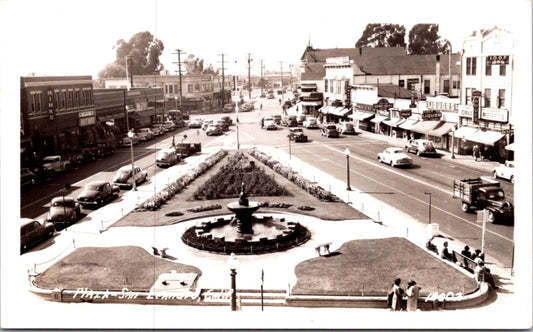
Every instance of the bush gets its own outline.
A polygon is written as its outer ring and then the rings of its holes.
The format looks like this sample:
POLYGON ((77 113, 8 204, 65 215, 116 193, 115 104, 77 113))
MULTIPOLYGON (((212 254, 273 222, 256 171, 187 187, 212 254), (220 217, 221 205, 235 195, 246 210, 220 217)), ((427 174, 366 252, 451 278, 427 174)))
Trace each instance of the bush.
POLYGON ((199 212, 213 210, 217 209, 221 209, 222 207, 222 206, 218 204, 213 204, 215 205, 201 206, 202 207, 188 209, 188 211, 196 213, 199 212))

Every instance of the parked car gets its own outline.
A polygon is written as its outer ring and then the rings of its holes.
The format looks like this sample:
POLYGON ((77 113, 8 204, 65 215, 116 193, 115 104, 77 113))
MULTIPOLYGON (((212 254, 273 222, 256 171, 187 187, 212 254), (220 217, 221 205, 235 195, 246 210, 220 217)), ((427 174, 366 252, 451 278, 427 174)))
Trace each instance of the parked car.
POLYGON ((154 135, 155 136, 159 136, 163 134, 164 134, 165 130, 163 129, 161 124, 154 124, 151 129, 154 135))
POLYGON ((317 119, 314 117, 307 117, 303 123, 303 126, 308 129, 319 128, 318 125, 317 119))
POLYGON ((210 136, 213 135, 221 135, 223 134, 223 130, 219 125, 215 124, 211 124, 207 127, 206 131, 206 135, 210 136))
POLYGON ((127 134, 120 138, 118 145, 124 147, 128 147, 132 144, 135 145, 139 143, 139 137, 136 135, 134 135, 130 140, 130 138, 127 134))
POLYGON ((220 119, 227 123, 228 126, 231 126, 233 123, 232 118, 229 116, 224 116, 220 119))
POLYGON ((514 161, 507 161, 503 164, 501 164, 493 169, 493 175, 495 179, 499 178, 503 178, 509 181, 514 184, 514 182, 515 166, 514 161))
POLYGON ((385 163, 390 165, 394 167, 395 166, 412 166, 412 160, 401 148, 397 147, 388 147, 384 151, 377 154, 377 158, 379 162, 385 163))
POLYGON ((260 98, 265 98, 266 96, 266 94, 265 93, 261 93, 260 96, 260 98))
POLYGON ((281 125, 289 127, 298 127, 297 118, 295 115, 291 115, 289 116, 282 116, 281 123, 281 125))
POLYGON ((180 155, 177 152, 175 148, 171 147, 170 148, 166 148, 159 151, 156 159, 156 163, 158 167, 168 167, 177 164, 181 159, 180 155))
POLYGON ((337 127, 337 129, 339 132, 341 134, 356 135, 357 133, 354 127, 353 123, 349 122, 340 122, 337 127))
POLYGON ((235 104, 231 103, 226 103, 228 104, 225 104, 222 111, 227 113, 230 112, 235 111, 235 104))
POLYGON ((106 143, 99 143, 95 149, 94 156, 95 154, 96 158, 102 158, 106 156, 114 154, 114 148, 108 144, 106 143))
POLYGON ((215 124, 219 126, 223 131, 228 131, 229 129, 229 125, 223 120, 217 120, 215 124))
POLYGON ((134 167, 132 172, 132 165, 125 165, 118 170, 114 177, 112 181, 114 185, 116 185, 120 188, 126 187, 127 188, 132 188, 134 182, 137 184, 144 182, 147 178, 147 172, 143 170, 137 166, 134 167))
POLYGON ((137 136, 138 136, 140 141, 146 141, 151 139, 155 136, 150 128, 141 128, 137 130, 137 136))
POLYGON ((200 128, 202 127, 202 123, 203 119, 201 118, 194 118, 192 119, 191 119, 188 125, 189 128, 200 128))
POLYGON ((296 142, 306 142, 308 141, 308 137, 304 134, 303 129, 298 127, 292 127, 290 128, 289 129, 289 135, 288 135, 290 140, 294 140, 296 142))
POLYGON ((167 131, 172 131, 176 129, 176 124, 172 121, 168 120, 163 123, 163 127, 167 129, 167 131))
POLYGON ((275 99, 275 97, 273 93, 269 93, 267 98, 270 99, 275 99))
POLYGON ((20 228, 20 252, 21 254, 25 252, 32 247, 54 236, 55 232, 55 228, 53 224, 46 221, 42 221, 25 218, 22 218, 20 228))
POLYGON ((209 120, 207 119, 203 121, 202 126, 202 130, 205 130, 203 131, 207 130, 207 128, 209 125, 214 123, 214 121, 213 120, 209 120))
POLYGON ((423 139, 410 139, 405 146, 406 151, 415 153, 418 155, 436 155, 436 151, 431 141, 423 139))
POLYGON ((280 114, 276 114, 271 117, 273 117, 275 122, 277 125, 281 125, 282 116, 280 114))
POLYGON ((299 114, 297 117, 297 124, 299 125, 303 125, 303 124, 306 119, 306 115, 302 114, 299 114))
POLYGON ((37 176, 28 168, 21 168, 21 187, 28 185, 33 185, 35 184, 37 180, 37 176))
POLYGON ((71 168, 71 161, 70 157, 63 156, 57 155, 52 156, 46 156, 42 161, 42 169, 45 174, 53 175, 56 173, 63 172, 71 168))
POLYGON ((327 124, 323 126, 321 130, 321 135, 327 137, 339 137, 339 132, 338 132, 335 124, 327 124))
POLYGON ((62 228, 79 220, 81 208, 79 203, 73 197, 67 196, 60 196, 52 199, 50 205, 49 211, 47 216, 47 220, 55 225, 56 229, 62 228))
POLYGON ((264 118, 263 118, 261 123, 263 128, 267 130, 276 130, 277 128, 275 121, 273 117, 266 117, 264 118))
POLYGON ((82 207, 95 206, 102 206, 108 202, 113 200, 118 197, 120 190, 118 186, 107 181, 99 180, 88 183, 84 188, 82 192, 78 195, 77 200, 82 207))
POLYGON ((177 128, 181 128, 185 126, 186 123, 185 123, 184 119, 178 118, 180 119, 176 119, 172 120, 175 126, 175 130, 177 128))

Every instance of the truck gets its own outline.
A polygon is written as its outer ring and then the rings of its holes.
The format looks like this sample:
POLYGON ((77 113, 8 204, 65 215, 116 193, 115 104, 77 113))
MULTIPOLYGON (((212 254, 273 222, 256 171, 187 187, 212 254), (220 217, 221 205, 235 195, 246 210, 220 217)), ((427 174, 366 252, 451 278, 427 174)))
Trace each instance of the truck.
POLYGON ((196 153, 200 153, 201 151, 201 143, 192 143, 182 142, 180 143, 176 143, 174 148, 175 148, 176 153, 178 154, 181 159, 183 159, 196 153))
POLYGON ((483 177, 476 177, 478 178, 454 179, 453 184, 453 198, 460 198, 462 202, 461 210, 468 213, 470 209, 481 210, 486 209, 488 212, 488 221, 493 222, 497 220, 506 221, 512 221, 514 218, 514 208, 512 203, 506 200, 505 194, 498 181, 483 177))
POLYGON ((54 155, 52 156, 47 156, 42 159, 42 169, 43 173, 52 176, 56 173, 65 171, 71 168, 71 159, 60 155, 54 155))

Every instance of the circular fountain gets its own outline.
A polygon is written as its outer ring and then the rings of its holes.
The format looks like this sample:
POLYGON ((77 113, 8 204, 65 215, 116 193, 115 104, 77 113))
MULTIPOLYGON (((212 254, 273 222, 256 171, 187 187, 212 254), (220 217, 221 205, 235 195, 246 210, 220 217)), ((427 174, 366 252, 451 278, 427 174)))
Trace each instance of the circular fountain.
POLYGON ((233 253, 238 254, 257 254, 284 250, 302 244, 310 238, 310 232, 298 222, 288 220, 284 217, 275 218, 269 215, 253 216, 260 207, 260 203, 248 201, 244 184, 242 182, 239 200, 227 204, 227 208, 235 215, 228 217, 218 217, 213 220, 200 222, 186 230, 182 236, 182 240, 185 244, 198 249, 227 254, 233 253))

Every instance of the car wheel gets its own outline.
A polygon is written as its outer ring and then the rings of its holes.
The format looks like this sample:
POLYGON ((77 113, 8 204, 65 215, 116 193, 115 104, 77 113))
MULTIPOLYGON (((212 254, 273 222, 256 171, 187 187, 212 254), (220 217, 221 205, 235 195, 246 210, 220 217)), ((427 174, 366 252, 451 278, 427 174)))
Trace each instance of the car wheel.
POLYGON ((510 181, 513 185, 515 183, 514 180, 514 176, 512 176, 510 177, 510 181))
POLYGON ((468 212, 470 208, 470 205, 467 203, 462 203, 461 210, 464 212, 468 212))
POLYGON ((73 215, 74 219, 73 217, 74 220, 78 220, 79 216, 79 211, 75 210, 74 213, 74 217, 73 215))
POLYGON ((496 217, 493 211, 488 211, 488 215, 487 217, 489 222, 493 223, 495 221, 496 217))
POLYGON ((420 151, 418 150, 416 150, 416 155, 419 156, 420 156, 420 151))

